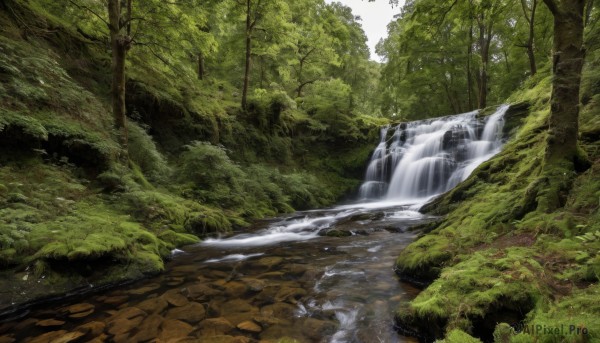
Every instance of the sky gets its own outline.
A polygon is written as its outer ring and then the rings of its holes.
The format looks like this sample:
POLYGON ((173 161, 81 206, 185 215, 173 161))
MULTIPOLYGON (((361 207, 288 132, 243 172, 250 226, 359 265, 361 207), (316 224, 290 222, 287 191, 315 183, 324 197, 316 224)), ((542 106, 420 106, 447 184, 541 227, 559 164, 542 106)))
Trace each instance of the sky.
MULTIPOLYGON (((371 53, 371 59, 379 61, 380 57, 375 54, 375 47, 381 38, 385 38, 387 35, 387 24, 392 20, 394 15, 400 13, 400 7, 396 6, 392 7, 387 0, 377 0, 374 2, 370 2, 367 0, 326 0, 327 3, 340 2, 345 5, 351 7, 354 15, 359 15, 362 19, 362 26, 368 38, 368 43, 371 53)), ((405 1, 400 1, 401 6, 405 1)))

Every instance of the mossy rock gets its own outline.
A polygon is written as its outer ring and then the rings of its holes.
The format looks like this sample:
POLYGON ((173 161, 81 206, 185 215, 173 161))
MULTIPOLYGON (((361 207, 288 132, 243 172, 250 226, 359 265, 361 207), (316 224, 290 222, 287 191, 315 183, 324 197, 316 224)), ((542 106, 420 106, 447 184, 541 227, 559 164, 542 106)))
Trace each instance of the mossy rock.
POLYGON ((395 263, 395 272, 402 280, 407 281, 419 286, 424 286, 430 283, 438 277, 445 262, 452 258, 451 242, 447 237, 439 235, 425 235, 416 241, 412 243, 401 252, 395 263))

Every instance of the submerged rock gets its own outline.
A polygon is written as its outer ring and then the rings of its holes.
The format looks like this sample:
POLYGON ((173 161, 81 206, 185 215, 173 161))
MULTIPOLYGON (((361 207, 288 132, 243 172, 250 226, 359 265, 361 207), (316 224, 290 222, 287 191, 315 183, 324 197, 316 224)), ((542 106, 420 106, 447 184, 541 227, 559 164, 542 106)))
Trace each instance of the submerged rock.
POLYGON ((258 325, 252 321, 244 321, 237 325, 237 328, 241 330, 242 331, 253 333, 260 333, 263 329, 258 325))

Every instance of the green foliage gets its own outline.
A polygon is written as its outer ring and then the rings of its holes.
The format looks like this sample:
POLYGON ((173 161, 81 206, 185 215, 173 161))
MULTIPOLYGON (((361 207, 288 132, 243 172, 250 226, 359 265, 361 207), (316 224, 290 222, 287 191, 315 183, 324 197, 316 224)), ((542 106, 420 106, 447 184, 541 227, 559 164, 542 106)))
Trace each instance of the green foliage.
POLYGON ((129 122, 128 127, 128 149, 129 157, 141 170, 149 179, 157 181, 164 181, 170 176, 171 170, 164 157, 158 150, 155 143, 150 135, 141 127, 133 122, 129 122))

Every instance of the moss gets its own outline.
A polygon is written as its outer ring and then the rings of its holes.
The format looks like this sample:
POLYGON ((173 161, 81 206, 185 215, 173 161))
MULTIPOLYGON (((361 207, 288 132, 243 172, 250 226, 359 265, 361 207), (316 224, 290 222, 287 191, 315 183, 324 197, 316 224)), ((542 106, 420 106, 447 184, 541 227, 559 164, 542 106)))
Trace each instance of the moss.
POLYGON ((416 326, 421 331, 427 331, 434 336, 439 336, 445 326, 471 332, 474 322, 481 326, 499 313, 503 315, 515 315, 517 320, 520 313, 527 313, 533 306, 535 300, 541 296, 543 289, 537 282, 543 269, 535 260, 528 258, 529 249, 512 248, 502 252, 492 249, 476 253, 464 258, 463 262, 444 268, 439 278, 430 285, 412 301, 397 310, 397 320, 401 326, 416 326), (429 328, 426 323, 439 323, 429 328))
POLYGON ((435 342, 440 343, 478 343, 482 342, 480 340, 475 338, 461 330, 457 329, 454 329, 447 334, 445 339, 437 341, 435 342))
POLYGON ((451 244, 449 238, 441 235, 428 235, 412 243, 404 250, 400 254, 396 261, 395 268, 396 272, 400 277, 414 282, 423 283, 429 282, 436 278, 439 274, 443 263, 452 258, 450 246, 451 244))

